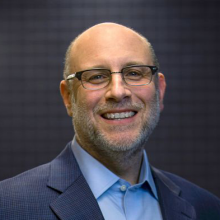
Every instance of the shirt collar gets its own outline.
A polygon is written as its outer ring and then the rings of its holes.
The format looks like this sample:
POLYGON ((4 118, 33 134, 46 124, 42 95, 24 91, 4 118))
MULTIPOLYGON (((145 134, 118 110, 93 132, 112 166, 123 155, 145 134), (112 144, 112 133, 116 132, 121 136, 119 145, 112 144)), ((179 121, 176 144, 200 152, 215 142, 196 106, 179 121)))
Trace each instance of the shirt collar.
POLYGON ((101 195, 110 187, 116 182, 119 180, 119 177, 112 172, 103 165, 89 154, 81 147, 79 145, 76 141, 74 136, 74 138, 72 142, 72 149, 80 168, 86 180, 94 195, 96 199, 101 195))
MULTIPOLYGON (((108 169, 102 164, 89 154, 79 145, 74 136, 72 143, 72 150, 75 156, 81 170, 81 171, 85 178, 94 195, 96 199, 100 196, 114 184, 120 179, 120 178, 108 169)), ((158 199, 156 187, 154 182, 149 164, 146 152, 144 150, 142 165, 138 185, 142 185, 147 181, 155 198, 158 199)))
POLYGON ((144 184, 145 182, 149 182, 148 183, 153 194, 156 199, 158 200, 158 197, 156 188, 153 178, 151 170, 148 159, 145 149, 143 153, 143 158, 141 170, 139 178, 139 184, 144 184))

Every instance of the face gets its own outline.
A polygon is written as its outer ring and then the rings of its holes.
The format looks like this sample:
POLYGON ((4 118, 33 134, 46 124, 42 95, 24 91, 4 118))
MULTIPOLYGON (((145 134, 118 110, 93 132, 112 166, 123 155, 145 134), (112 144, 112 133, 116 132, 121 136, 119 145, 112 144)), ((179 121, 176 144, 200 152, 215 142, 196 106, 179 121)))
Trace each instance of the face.
MULTIPOLYGON (((85 90, 78 79, 74 79, 72 91, 68 97, 68 102, 71 107, 70 113, 73 117, 73 123, 77 140, 82 147, 92 154, 99 152, 105 152, 109 154, 112 152, 127 151, 133 151, 141 149, 158 122, 165 85, 164 77, 161 73, 159 77, 158 89, 156 89, 153 80, 149 85, 141 86, 129 86, 124 83, 120 73, 112 74, 112 80, 108 87, 98 90, 85 90)), ((122 68, 132 64, 138 64, 153 65, 151 55, 147 44, 140 37, 130 30, 117 28, 114 32, 109 28, 102 30, 96 29, 94 34, 91 30, 89 35, 85 35, 74 47, 71 56, 73 72, 87 69, 100 67, 109 69, 113 72, 119 72, 122 68)))

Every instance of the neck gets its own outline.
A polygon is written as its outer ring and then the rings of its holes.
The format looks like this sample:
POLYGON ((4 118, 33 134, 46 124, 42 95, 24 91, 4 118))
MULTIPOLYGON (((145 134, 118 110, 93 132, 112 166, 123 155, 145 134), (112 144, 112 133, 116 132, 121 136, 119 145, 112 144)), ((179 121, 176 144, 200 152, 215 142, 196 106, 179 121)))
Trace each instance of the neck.
POLYGON ((132 185, 138 183, 139 176, 141 168, 143 155, 143 149, 139 149, 135 151, 130 150, 130 151, 117 152, 119 151, 112 152, 103 152, 89 151, 88 153, 100 162, 106 167, 122 179, 126 180, 127 181, 132 185))
POLYGON ((112 159, 100 161, 102 163, 110 170, 122 179, 126 180, 127 181, 132 185, 138 183, 140 173, 142 162, 143 155, 143 151, 140 151, 134 155, 126 157, 124 152, 120 154, 122 154, 120 159, 119 157, 119 153, 118 152, 117 154, 118 160, 112 160, 112 159))

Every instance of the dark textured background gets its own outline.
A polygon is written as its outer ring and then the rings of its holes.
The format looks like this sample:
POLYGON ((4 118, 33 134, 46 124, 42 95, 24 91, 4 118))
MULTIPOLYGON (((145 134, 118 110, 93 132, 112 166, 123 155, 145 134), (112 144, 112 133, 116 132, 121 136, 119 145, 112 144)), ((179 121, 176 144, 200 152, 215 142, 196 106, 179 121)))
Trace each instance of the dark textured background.
POLYGON ((71 40, 88 27, 100 22, 109 21, 117 22, 131 27, 140 32, 150 40, 154 46, 161 65, 161 71, 165 74, 167 81, 167 89, 165 101, 165 108, 162 114, 160 123, 146 147, 152 164, 159 168, 173 172, 186 178, 220 196, 220 85, 220 17, 218 1, 184 0, 180 1, 176 0, 92 0, 34 0, 30 1, 18 0, 0 0, 0 179, 4 179, 51 160, 63 149, 66 143, 72 139, 73 133, 70 119, 66 114, 59 92, 59 83, 62 77, 64 54, 71 40))

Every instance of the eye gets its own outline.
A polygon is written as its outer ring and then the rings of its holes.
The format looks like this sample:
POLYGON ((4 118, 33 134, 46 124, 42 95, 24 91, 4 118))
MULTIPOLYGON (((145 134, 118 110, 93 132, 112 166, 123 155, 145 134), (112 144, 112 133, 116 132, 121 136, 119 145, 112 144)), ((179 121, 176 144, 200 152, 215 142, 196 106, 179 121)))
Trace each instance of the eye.
POLYGON ((105 81, 107 79, 106 75, 100 74, 98 75, 97 73, 96 75, 92 75, 88 80, 89 82, 93 83, 105 81))
POLYGON ((143 72, 139 70, 133 69, 128 69, 130 70, 126 70, 124 74, 124 77, 129 80, 141 80, 143 77, 143 72))
POLYGON ((103 83, 109 80, 109 73, 107 71, 103 70, 89 70, 91 71, 87 71, 83 73, 82 80, 86 82, 86 83, 97 84, 103 83))

